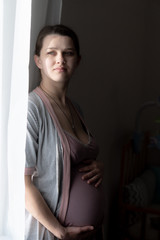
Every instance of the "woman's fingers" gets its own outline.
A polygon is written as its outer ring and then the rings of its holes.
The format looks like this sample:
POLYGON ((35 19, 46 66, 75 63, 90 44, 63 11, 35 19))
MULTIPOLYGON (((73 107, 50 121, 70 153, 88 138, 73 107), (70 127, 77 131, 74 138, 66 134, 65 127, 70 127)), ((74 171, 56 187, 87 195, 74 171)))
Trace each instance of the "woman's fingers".
POLYGON ((96 175, 92 172, 93 173, 89 173, 82 176, 82 180, 87 180, 87 183, 89 184, 93 184, 96 186, 94 187, 98 187, 101 183, 102 181, 102 177, 101 174, 96 174, 96 175))
POLYGON ((96 189, 98 186, 99 188, 100 183, 101 185, 102 179, 101 177, 95 184, 96 189))
POLYGON ((80 172, 87 172, 95 168, 94 167, 91 163, 90 165, 87 165, 79 169, 80 172))
POLYGON ((83 180, 88 180, 93 177, 99 174, 100 173, 96 170, 92 170, 92 171, 85 173, 82 177, 83 180))
POLYGON ((95 160, 85 160, 84 162, 86 165, 78 170, 81 172, 87 172, 93 170, 95 170, 100 171, 100 167, 98 162, 95 160))
POLYGON ((86 180, 88 184, 94 184, 96 188, 97 187, 101 184, 102 180, 102 166, 98 161, 94 160, 86 160, 85 162, 87 165, 79 169, 80 172, 84 172, 85 173, 82 177, 82 180, 86 180))
POLYGON ((94 228, 93 226, 82 226, 84 227, 80 227, 80 232, 92 231, 94 228))
POLYGON ((92 226, 83 226, 81 227, 66 227, 65 234, 66 235, 62 238, 65 240, 77 240, 86 239, 87 234, 91 233, 94 229, 94 227, 92 226))
POLYGON ((101 175, 96 175, 94 176, 88 180, 87 181, 88 184, 95 184, 96 186, 97 182, 99 186, 99 180, 101 183, 102 179, 101 175))

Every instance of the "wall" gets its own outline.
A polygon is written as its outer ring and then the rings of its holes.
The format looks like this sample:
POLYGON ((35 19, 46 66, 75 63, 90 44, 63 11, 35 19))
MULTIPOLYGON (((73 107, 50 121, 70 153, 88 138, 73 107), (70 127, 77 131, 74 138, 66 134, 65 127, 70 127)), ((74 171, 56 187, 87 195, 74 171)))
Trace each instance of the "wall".
POLYGON ((150 59, 152 52, 152 46, 155 52, 158 44, 157 37, 158 31, 152 40, 150 35, 156 30, 152 28, 153 22, 156 29, 160 22, 157 7, 159 3, 155 1, 153 6, 149 5, 147 1, 135 0, 128 1, 124 0, 121 1, 117 0, 108 1, 104 0, 99 1, 93 0, 82 1, 80 0, 63 0, 62 17, 61 22, 71 27, 77 32, 80 39, 82 57, 82 61, 77 71, 73 77, 69 93, 73 98, 79 102, 83 109, 86 120, 91 130, 96 136, 101 149, 100 158, 105 162, 105 179, 106 201, 106 213, 105 228, 107 239, 114 239, 116 236, 116 229, 118 220, 117 207, 117 202, 119 182, 122 145, 126 139, 133 134, 135 118, 138 108, 146 101, 156 99, 159 93, 158 87, 159 85, 159 73, 158 69, 160 58, 150 59), (154 11, 154 18, 151 16, 154 11), (153 74, 156 68, 157 72, 153 74), (153 81, 153 86, 150 81, 153 81))
POLYGON ((147 41, 147 45, 145 55, 146 68, 145 69, 146 89, 146 96, 150 99, 157 97, 155 96, 160 96, 159 86, 160 86, 159 80, 160 78, 160 73, 159 69, 160 63, 160 30, 159 32, 160 26, 160 17, 159 13, 160 9, 160 2, 157 0, 155 0, 150 3, 150 8, 146 17, 147 33, 146 37, 147 41))
POLYGON ((34 57, 35 44, 38 34, 40 30, 44 25, 57 24, 60 22, 61 11, 62 7, 62 0, 53 0, 55 1, 49 0, 44 0, 46 1, 40 0, 35 0, 33 1, 32 2, 32 11, 31 16, 32 14, 31 25, 31 32, 30 51, 30 56, 29 75, 30 73, 29 80, 29 92, 33 90, 38 84, 39 86, 40 77, 40 73, 34 62, 34 57), (37 9, 37 5, 38 7, 38 12, 37 9))

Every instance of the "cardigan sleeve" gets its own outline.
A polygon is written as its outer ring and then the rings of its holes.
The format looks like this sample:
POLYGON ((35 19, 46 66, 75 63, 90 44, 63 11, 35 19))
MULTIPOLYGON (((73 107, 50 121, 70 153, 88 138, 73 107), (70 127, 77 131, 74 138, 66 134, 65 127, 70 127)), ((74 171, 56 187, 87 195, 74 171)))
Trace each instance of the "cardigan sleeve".
POLYGON ((36 164, 38 145, 38 111, 35 104, 31 101, 29 100, 28 106, 27 123, 26 142, 26 150, 25 148, 26 154, 25 171, 25 175, 31 175, 35 172, 36 168, 36 164))

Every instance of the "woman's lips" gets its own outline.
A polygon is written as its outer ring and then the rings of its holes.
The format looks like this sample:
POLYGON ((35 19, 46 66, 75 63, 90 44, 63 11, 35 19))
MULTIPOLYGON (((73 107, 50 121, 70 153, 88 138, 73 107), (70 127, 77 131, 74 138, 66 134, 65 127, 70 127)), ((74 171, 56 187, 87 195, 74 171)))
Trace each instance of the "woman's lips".
POLYGON ((58 67, 54 69, 55 71, 62 72, 66 71, 66 68, 62 67, 58 67))

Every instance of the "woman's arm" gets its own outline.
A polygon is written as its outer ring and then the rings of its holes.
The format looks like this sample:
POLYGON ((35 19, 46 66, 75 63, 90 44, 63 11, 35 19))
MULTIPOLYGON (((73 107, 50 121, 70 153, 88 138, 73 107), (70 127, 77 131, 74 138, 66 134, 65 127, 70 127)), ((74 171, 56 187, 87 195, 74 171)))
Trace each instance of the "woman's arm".
POLYGON ((62 226, 53 214, 47 205, 42 196, 35 186, 34 185, 31 180, 31 176, 29 175, 25 177, 25 204, 26 208, 32 215, 35 218, 43 225, 55 236, 60 239, 68 240, 68 239, 72 240, 73 239, 83 239, 83 235, 88 234, 89 231, 93 230, 93 226, 75 227, 68 227, 66 228, 62 226))

